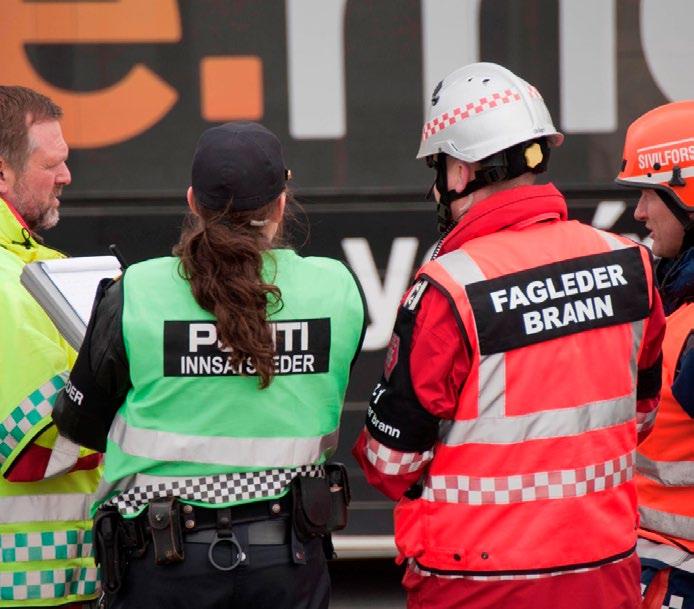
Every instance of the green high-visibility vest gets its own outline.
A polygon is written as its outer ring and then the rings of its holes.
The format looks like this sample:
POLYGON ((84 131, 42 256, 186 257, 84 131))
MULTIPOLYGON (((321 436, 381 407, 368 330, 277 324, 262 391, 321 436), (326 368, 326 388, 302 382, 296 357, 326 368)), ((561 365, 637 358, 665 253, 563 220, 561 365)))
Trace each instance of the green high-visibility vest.
MULTIPOLYGON (((66 456, 66 440, 59 437, 51 419, 51 411, 58 392, 64 385, 68 369, 74 364, 75 354, 40 306, 20 284, 19 278, 25 263, 64 257, 61 253, 38 244, 23 227, 4 201, 0 199, 0 409, 0 607, 49 607, 93 599, 97 594, 97 572, 92 555, 92 538, 89 508, 100 477, 100 467, 67 473, 76 460, 92 452, 71 445, 66 456), (31 445, 50 457, 42 479, 32 482, 11 482, 6 478, 31 445)), ((32 461, 39 470, 38 458, 32 461)))
MULTIPOLYGON (((264 255, 263 278, 281 288, 283 305, 279 311, 268 305, 268 313, 276 347, 275 365, 276 375, 269 387, 261 391, 251 362, 246 362, 238 369, 228 363, 227 352, 218 344, 213 316, 195 302, 188 282, 181 277, 178 258, 160 258, 133 265, 124 275, 123 337, 130 367, 132 386, 111 427, 107 446, 105 478, 111 485, 139 473, 154 476, 199 477, 240 472, 252 472, 322 463, 336 450, 339 423, 350 367, 363 334, 364 306, 354 278, 340 262, 324 258, 303 258, 290 250, 274 250, 264 255)), ((229 289, 234 290, 234 278, 229 276, 229 289)))

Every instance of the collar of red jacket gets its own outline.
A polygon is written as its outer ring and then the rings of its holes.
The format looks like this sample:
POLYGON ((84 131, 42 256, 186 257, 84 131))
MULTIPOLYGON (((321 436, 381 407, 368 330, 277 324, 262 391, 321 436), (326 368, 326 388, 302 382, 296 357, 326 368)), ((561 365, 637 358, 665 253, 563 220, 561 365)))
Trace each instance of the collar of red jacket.
POLYGON ((474 205, 463 217, 444 240, 440 253, 453 251, 469 240, 503 230, 516 229, 542 221, 553 220, 566 220, 568 215, 567 205, 563 196, 553 184, 521 186, 495 193, 474 205))

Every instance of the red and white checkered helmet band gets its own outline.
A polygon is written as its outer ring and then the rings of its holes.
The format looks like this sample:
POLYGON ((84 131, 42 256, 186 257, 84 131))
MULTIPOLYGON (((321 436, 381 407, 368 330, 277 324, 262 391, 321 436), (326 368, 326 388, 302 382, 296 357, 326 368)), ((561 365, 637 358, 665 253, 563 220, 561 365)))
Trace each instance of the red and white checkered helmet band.
POLYGON ((443 153, 466 162, 475 162, 525 141, 535 140, 540 137, 547 137, 551 145, 559 146, 564 138, 555 128, 548 110, 538 90, 533 86, 503 67, 493 63, 475 63, 456 70, 439 83, 433 93, 427 119, 422 130, 417 158, 443 153))
POLYGON ((521 97, 517 90, 508 88, 501 92, 496 92, 488 96, 481 97, 476 103, 468 103, 464 107, 457 107, 449 112, 445 112, 429 121, 424 126, 422 136, 423 141, 435 134, 459 122, 506 104, 521 101, 521 97))

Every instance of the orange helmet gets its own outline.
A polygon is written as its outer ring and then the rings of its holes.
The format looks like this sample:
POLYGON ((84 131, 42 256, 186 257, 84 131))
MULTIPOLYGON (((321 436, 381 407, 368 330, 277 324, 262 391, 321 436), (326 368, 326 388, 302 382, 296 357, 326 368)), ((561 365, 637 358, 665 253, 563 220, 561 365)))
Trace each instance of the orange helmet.
POLYGON ((635 188, 656 190, 673 204, 686 212, 694 212, 694 101, 688 100, 671 103, 660 106, 646 113, 634 121, 628 128, 625 141, 621 171, 615 180, 620 185, 635 188))

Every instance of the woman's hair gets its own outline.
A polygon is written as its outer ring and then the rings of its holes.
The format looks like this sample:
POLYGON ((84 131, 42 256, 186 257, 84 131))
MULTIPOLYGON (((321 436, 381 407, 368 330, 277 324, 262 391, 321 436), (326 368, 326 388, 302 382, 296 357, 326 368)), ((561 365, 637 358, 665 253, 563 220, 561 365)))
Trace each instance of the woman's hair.
MULTIPOLYGON (((209 210, 198 203, 197 213, 189 215, 173 253, 180 258, 179 274, 190 283, 193 295, 197 303, 215 316, 218 339, 223 346, 230 349, 227 354, 232 365, 246 369, 245 362, 248 358, 259 376, 259 387, 268 388, 274 374, 275 345, 271 328, 267 321, 268 306, 274 312, 282 308, 281 291, 276 285, 264 282, 261 273, 263 266, 263 252, 270 249, 271 243, 263 233, 262 227, 279 205, 280 197, 258 209, 249 211, 233 211, 233 201, 222 211, 209 210)), ((281 223, 273 244, 281 237, 281 223)))

